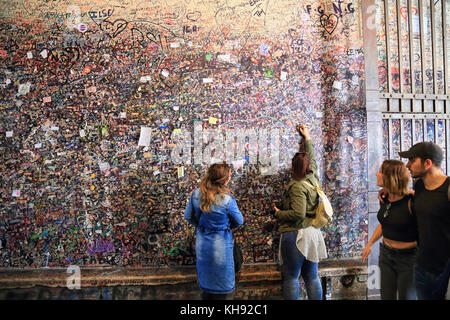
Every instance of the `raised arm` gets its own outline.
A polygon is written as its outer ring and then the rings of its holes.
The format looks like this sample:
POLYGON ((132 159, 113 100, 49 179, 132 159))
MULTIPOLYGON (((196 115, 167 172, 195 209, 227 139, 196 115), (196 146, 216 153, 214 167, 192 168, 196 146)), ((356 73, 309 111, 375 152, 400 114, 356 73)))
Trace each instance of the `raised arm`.
MULTIPOLYGON (((302 137, 303 137, 304 143, 304 151, 308 156, 310 167, 314 174, 318 176, 317 169, 317 165, 315 155, 314 147, 311 138, 309 130, 305 125, 297 125, 297 130, 302 137)), ((300 143, 300 147, 299 151, 302 152, 301 148, 302 148, 300 143)))

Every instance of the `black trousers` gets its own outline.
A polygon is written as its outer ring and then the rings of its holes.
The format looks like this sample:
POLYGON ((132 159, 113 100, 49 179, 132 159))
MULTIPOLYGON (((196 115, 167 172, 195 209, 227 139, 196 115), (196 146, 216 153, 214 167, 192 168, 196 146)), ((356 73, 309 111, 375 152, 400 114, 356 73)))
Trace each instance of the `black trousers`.
POLYGON ((380 247, 379 265, 380 269, 380 291, 382 300, 416 300, 417 298, 414 282, 414 265, 418 248, 398 249, 391 248, 382 243, 381 242, 380 247))
POLYGON ((201 298, 203 300, 233 300, 234 295, 234 291, 230 293, 226 294, 215 294, 202 291, 201 298))

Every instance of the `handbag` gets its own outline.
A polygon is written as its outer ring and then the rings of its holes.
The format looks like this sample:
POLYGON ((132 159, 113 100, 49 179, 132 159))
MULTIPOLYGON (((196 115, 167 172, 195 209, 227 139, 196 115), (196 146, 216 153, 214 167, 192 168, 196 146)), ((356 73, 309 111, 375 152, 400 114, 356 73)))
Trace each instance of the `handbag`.
MULTIPOLYGON (((242 251, 241 246, 237 241, 236 243, 236 239, 234 239, 233 244, 233 253, 234 263, 235 273, 238 273, 240 270, 242 266, 243 262, 243 255, 242 251)), ((228 204, 230 203, 227 203, 227 207, 226 209, 228 215, 228 204)))
POLYGON ((243 263, 243 255, 242 250, 240 244, 236 242, 236 239, 234 239, 233 248, 234 267, 236 273, 240 271, 241 268, 243 263))

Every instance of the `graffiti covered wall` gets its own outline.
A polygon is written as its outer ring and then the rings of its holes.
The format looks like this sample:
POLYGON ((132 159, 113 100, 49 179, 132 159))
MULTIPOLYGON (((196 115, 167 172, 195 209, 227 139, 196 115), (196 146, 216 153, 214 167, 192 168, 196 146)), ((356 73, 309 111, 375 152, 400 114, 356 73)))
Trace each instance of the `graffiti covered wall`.
POLYGON ((297 150, 296 122, 306 123, 311 129, 324 188, 337 212, 333 224, 323 230, 330 258, 350 257, 361 254, 367 234, 367 147, 362 44, 358 1, 307 1, 233 0, 227 1, 41 0, 9 0, 0 3, 0 173, 1 186, 0 219, 0 267, 50 267, 72 265, 166 266, 195 264, 193 231, 182 218, 187 199, 210 163, 225 160, 233 165, 231 186, 246 223, 234 233, 242 241, 246 263, 277 261, 276 235, 262 230, 261 226, 270 219, 271 202, 281 197, 282 188, 289 180, 290 159, 297 150))

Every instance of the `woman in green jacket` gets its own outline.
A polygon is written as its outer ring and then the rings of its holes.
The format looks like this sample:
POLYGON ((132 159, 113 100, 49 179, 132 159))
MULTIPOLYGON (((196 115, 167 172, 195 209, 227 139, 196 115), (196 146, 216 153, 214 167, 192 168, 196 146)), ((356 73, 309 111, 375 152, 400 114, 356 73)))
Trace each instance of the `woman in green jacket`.
POLYGON ((315 210, 319 202, 319 198, 316 191, 303 182, 307 182, 314 186, 320 185, 315 158, 314 149, 308 128, 302 125, 296 128, 304 141, 304 152, 297 152, 292 159, 292 170, 293 178, 287 186, 283 196, 281 209, 275 208, 275 216, 278 220, 279 230, 281 234, 280 247, 280 259, 283 266, 283 295, 285 299, 297 300, 299 296, 299 276, 301 275, 305 283, 308 299, 313 300, 322 300, 322 288, 318 273, 318 261, 327 257, 325 245, 321 230, 312 226, 315 210))

